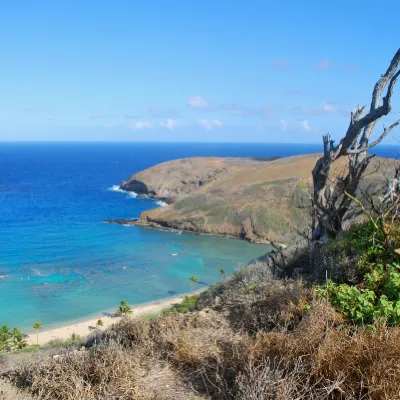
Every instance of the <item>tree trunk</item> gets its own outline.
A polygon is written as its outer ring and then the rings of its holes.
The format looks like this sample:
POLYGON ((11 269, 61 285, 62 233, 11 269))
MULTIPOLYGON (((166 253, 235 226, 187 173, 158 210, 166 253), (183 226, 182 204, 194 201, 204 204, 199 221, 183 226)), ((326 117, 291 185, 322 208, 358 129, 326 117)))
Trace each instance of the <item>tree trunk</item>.
POLYGON ((351 113, 350 125, 345 135, 336 147, 329 134, 323 136, 324 154, 318 159, 312 172, 314 189, 313 194, 312 239, 313 245, 319 242, 325 242, 329 239, 335 238, 343 229, 343 221, 351 203, 351 198, 344 193, 348 192, 354 198, 361 179, 371 159, 368 150, 383 140, 400 122, 399 119, 388 128, 384 126, 384 130, 377 140, 369 144, 370 138, 377 121, 391 112, 391 98, 395 84, 400 73, 399 67, 400 63, 400 49, 398 49, 385 74, 379 79, 374 88, 369 112, 364 115, 364 107, 357 107, 356 111, 351 113), (348 156, 348 165, 345 176, 336 177, 331 175, 331 169, 333 162, 344 156, 348 156), (381 97, 386 87, 386 96, 381 97))

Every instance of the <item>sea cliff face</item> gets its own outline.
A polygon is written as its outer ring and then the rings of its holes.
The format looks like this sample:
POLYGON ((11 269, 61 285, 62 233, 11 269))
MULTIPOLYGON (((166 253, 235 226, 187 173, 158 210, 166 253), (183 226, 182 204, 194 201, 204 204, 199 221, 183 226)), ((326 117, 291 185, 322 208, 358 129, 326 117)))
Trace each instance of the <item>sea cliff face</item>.
MULTIPOLYGON (((193 158, 177 160, 163 163, 136 174, 121 183, 121 189, 135 192, 139 195, 166 200, 168 206, 143 212, 137 220, 120 222, 150 227, 190 231, 196 233, 228 236, 240 238, 257 243, 266 243, 272 241, 288 244, 299 237, 298 231, 305 231, 309 225, 310 218, 312 178, 311 173, 319 154, 276 159, 272 161, 260 161, 249 159, 217 158, 193 158)), ((381 190, 382 173, 378 172, 368 176, 363 186, 372 186, 374 192, 381 190)), ((386 159, 375 159, 369 168, 371 173, 377 163, 389 163, 386 159)), ((340 171, 344 166, 345 160, 335 166, 334 171, 340 171)), ((351 215, 355 214, 357 210, 352 210, 351 215)))

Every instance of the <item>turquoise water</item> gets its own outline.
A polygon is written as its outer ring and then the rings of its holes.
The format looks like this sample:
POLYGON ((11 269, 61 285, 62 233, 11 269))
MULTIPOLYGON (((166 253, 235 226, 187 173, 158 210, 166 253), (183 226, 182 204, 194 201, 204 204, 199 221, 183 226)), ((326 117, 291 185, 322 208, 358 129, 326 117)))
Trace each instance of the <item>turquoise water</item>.
POLYGON ((122 144, 0 144, 0 324, 7 324, 28 330, 35 321, 41 321, 45 328, 96 315, 113 308, 123 299, 133 304, 139 304, 204 287, 219 280, 219 268, 231 273, 239 266, 267 252, 269 247, 221 237, 202 236, 130 226, 124 226, 104 223, 104 219, 137 217, 144 210, 160 206, 155 200, 137 198, 111 189, 135 172, 169 159, 199 154, 199 149, 192 145, 173 146, 122 144), (194 274, 200 281, 193 289, 188 279, 194 274))
MULTIPOLYGON (((77 144, 57 143, 0 143, 0 322, 28 330, 37 319, 46 327, 62 324, 100 314, 115 307, 123 298, 134 305, 190 291, 189 279, 193 274, 201 281, 194 288, 200 288, 219 280, 219 269, 223 268, 228 273, 269 251, 269 247, 226 238, 173 233, 151 229, 105 224, 104 219, 129 218, 138 217, 142 211, 159 206, 155 200, 137 198, 111 189, 133 173, 171 159, 195 156, 267 157, 314 153, 321 150, 321 145, 241 144, 143 144, 134 143, 108 144, 83 143, 77 144)), ((378 155, 390 157, 398 153, 398 146, 380 146, 375 150, 378 155)))

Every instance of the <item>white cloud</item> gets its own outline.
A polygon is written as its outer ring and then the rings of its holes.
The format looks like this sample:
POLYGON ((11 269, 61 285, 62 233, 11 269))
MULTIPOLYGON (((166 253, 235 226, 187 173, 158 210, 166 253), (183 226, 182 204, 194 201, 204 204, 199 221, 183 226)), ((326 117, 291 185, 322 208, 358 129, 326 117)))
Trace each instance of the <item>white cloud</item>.
POLYGON ((309 124, 308 120, 302 120, 300 121, 295 121, 299 124, 300 128, 301 128, 306 131, 310 131, 311 129, 310 125, 309 124))
POLYGON ((327 58, 325 58, 315 64, 315 68, 318 70, 329 69, 331 67, 331 63, 329 59, 327 58))
POLYGON ((333 104, 329 103, 324 103, 322 106, 322 110, 327 113, 329 114, 336 113, 336 108, 333 104))
POLYGON ((239 104, 231 103, 233 104, 227 104, 219 106, 217 110, 224 111, 228 111, 233 116, 244 118, 249 118, 258 117, 267 120, 273 118, 275 111, 275 106, 270 104, 265 105, 258 107, 249 107, 243 106, 239 104))
POLYGON ((284 119, 280 119, 280 128, 282 131, 291 130, 299 130, 307 132, 308 131, 315 131, 310 125, 308 120, 302 120, 288 121, 284 119))
POLYGON ((196 95, 188 98, 187 103, 188 106, 193 109, 202 109, 202 110, 206 109, 210 109, 212 108, 210 104, 202 97, 198 95, 196 95))
POLYGON ((149 106, 147 111, 151 114, 152 118, 164 117, 168 117, 177 115, 180 112, 177 110, 169 107, 157 106, 149 106))
POLYGON ((175 128, 179 126, 179 122, 170 118, 165 121, 160 122, 160 126, 170 130, 174 130, 175 128))
POLYGON ((148 129, 152 127, 152 126, 151 122, 147 121, 134 121, 136 122, 132 122, 128 125, 129 127, 130 128, 134 130, 144 129, 148 129))
POLYGON ((338 111, 336 107, 331 102, 327 102, 315 108, 299 107, 294 108, 293 107, 292 112, 297 114, 316 115, 336 114, 338 111))
POLYGON ((204 120, 199 120, 198 122, 201 127, 207 131, 211 131, 214 127, 215 128, 223 126, 223 123, 221 121, 217 120, 208 120, 202 119, 204 120))

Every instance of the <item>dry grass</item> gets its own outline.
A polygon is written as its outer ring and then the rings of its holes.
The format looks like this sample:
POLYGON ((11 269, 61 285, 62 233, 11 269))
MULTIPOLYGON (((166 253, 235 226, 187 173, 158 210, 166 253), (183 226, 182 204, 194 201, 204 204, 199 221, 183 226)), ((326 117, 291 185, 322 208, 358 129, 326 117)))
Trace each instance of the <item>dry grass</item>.
POLYGON ((54 357, 54 349, 28 354, 17 362, 3 366, 0 370, 17 385, 25 388, 37 399, 97 400, 102 399, 129 400, 205 399, 240 400, 297 399, 400 399, 400 328, 378 327, 374 333, 367 327, 356 327, 345 325, 343 319, 327 302, 315 299, 306 284, 298 280, 272 280, 270 271, 260 263, 243 270, 201 295, 198 312, 183 314, 168 314, 156 320, 124 319, 106 331, 86 340, 84 352, 73 346, 56 349, 59 357, 54 357))

